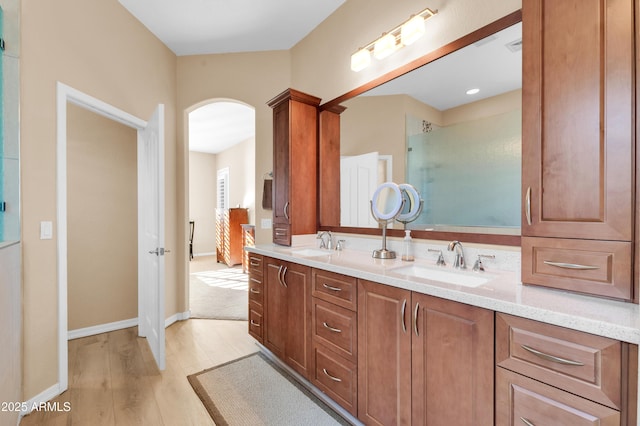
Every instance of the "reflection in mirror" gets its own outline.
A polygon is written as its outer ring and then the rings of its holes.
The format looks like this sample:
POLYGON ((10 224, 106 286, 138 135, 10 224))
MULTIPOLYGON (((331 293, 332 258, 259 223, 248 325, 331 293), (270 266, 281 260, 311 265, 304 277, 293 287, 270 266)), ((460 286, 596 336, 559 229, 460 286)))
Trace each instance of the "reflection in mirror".
POLYGON ((344 203, 345 195, 360 191, 371 195, 380 182, 380 173, 385 175, 384 179, 413 185, 424 200, 424 208, 419 217, 407 227, 413 229, 463 232, 494 233, 520 235, 521 117, 521 23, 512 26, 342 103, 347 108, 341 115, 340 142, 341 164, 341 226, 371 227, 370 222, 357 220, 346 223, 344 218, 349 217, 350 206, 344 203), (366 176, 370 183, 354 182, 346 176, 366 176), (466 94, 469 89, 480 89, 476 94, 466 94))
POLYGON ((406 183, 404 183, 399 185, 404 203, 403 207, 400 213, 396 218, 397 221, 403 223, 405 226, 405 230, 407 224, 416 220, 420 215, 424 206, 424 202, 420 195, 414 186, 406 183))

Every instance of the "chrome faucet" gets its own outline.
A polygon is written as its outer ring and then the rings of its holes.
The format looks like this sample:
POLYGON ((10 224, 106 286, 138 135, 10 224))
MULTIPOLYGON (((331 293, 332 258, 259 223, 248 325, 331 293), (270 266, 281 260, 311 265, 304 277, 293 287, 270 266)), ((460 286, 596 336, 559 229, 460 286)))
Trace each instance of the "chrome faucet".
POLYGON ((321 240, 319 249, 320 248, 324 248, 330 250, 333 248, 333 244, 331 232, 329 231, 319 231, 316 238, 321 240), (328 236, 328 238, 326 242, 325 242, 324 236, 328 236))
POLYGON ((459 269, 466 269, 462 244, 459 241, 455 240, 448 244, 448 251, 456 251, 453 267, 459 269))

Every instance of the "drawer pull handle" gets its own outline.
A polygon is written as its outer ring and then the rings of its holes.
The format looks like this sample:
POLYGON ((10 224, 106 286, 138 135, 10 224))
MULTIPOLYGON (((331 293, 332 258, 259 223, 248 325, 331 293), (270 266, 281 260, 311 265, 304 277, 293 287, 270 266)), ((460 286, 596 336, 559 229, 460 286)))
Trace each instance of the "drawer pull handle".
POLYGON ((528 187, 526 195, 526 211, 525 209, 527 223, 528 225, 532 225, 531 212, 531 187, 528 187))
POLYGON ((329 290, 338 292, 343 290, 340 288, 334 287, 329 285, 325 283, 323 283, 322 286, 327 289, 329 290))
POLYGON ((327 368, 323 368, 323 373, 332 380, 337 382, 341 382, 343 380, 341 379, 336 377, 330 374, 326 369, 327 368))
POLYGON ((251 261, 250 264, 250 266, 256 267, 259 266, 259 262, 257 262, 251 261))
POLYGON ((280 230, 276 230, 275 233, 276 236, 286 236, 288 232, 280 230))
POLYGON ((251 293, 256 294, 260 294, 260 290, 259 290, 252 288, 250 290, 251 293))
POLYGON ((527 351, 537 356, 546 360, 562 364, 576 366, 584 366, 583 363, 562 358, 544 353, 523 344, 520 346, 527 351))
POLYGON ((542 262, 548 265, 567 269, 582 270, 595 270, 600 268, 597 266, 593 266, 576 264, 560 262, 546 261, 542 262))
POLYGON ((534 426, 536 425, 527 419, 523 417, 521 417, 520 420, 527 426, 534 426))
POLYGON ((323 322, 323 326, 329 330, 336 333, 341 333, 342 331, 342 330, 332 327, 327 324, 327 322, 323 322))
POLYGON ((257 323, 253 320, 250 321, 250 322, 252 326, 260 327, 261 325, 258 323, 257 323))
POLYGON ((252 277, 251 279, 250 277, 250 280, 259 284, 263 283, 261 281, 257 279, 252 277))

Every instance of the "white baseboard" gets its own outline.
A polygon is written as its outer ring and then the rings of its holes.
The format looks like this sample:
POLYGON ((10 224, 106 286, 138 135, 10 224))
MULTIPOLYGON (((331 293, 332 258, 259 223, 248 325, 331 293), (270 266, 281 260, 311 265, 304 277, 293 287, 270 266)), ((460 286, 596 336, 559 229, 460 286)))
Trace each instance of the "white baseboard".
POLYGON ((194 253, 194 255, 192 256, 196 257, 209 256, 216 255, 216 252, 205 252, 201 253, 194 253))
POLYGON ((190 318, 190 311, 185 311, 187 312, 177 313, 175 314, 165 320, 165 328, 168 327, 174 323, 178 321, 186 320, 190 318))
POLYGON ((23 410, 21 410, 18 421, 18 426, 22 418, 26 415, 31 413, 34 409, 56 397, 62 393, 58 383, 45 390, 27 401, 23 403, 23 410))
POLYGON ((118 330, 136 326, 138 325, 138 317, 130 319, 88 327, 74 330, 68 330, 68 340, 70 340, 118 330))
MULTIPOLYGON (((136 326, 138 325, 138 318, 134 318, 130 319, 109 323, 68 331, 68 340, 70 340, 118 330, 136 326)), ((190 318, 190 311, 179 313, 177 313, 165 319, 165 328, 178 321, 186 320, 190 318)))

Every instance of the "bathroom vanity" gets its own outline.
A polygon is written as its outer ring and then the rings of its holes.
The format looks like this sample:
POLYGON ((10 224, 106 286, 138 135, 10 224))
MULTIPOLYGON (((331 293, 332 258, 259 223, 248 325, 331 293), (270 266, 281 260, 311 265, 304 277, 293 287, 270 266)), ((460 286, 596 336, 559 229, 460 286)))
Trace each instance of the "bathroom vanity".
POLYGON ((247 249, 250 253, 250 332, 269 353, 296 372, 302 380, 334 404, 365 424, 433 424, 445 420, 460 425, 505 425, 520 417, 533 424, 580 424, 587 419, 599 419, 603 424, 636 425, 638 348, 640 341, 640 315, 638 305, 520 284, 518 273, 490 268, 480 273, 435 266, 435 259, 419 259, 409 264, 397 259, 374 259, 366 249, 320 250, 314 246, 288 247, 265 245, 247 249))

